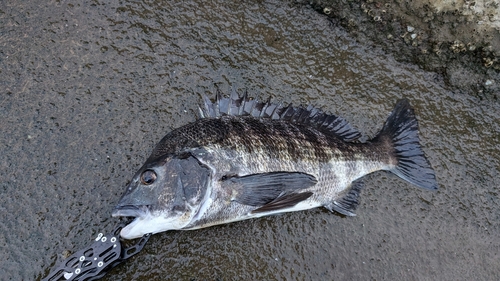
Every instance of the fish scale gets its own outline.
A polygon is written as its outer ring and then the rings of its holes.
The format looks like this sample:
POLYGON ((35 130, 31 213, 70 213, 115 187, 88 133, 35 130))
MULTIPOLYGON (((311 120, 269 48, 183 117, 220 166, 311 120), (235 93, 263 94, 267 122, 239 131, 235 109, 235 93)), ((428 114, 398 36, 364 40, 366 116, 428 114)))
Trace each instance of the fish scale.
POLYGON ((268 150, 270 156, 274 156, 271 154, 276 154, 277 158, 281 156, 282 160, 289 159, 301 160, 320 162, 324 162, 329 160, 330 151, 332 150, 334 139, 329 142, 325 135, 317 130, 313 131, 311 128, 298 126, 294 124, 288 124, 282 121, 264 122, 260 120, 252 118, 239 118, 227 116, 234 121, 231 125, 235 123, 246 124, 245 131, 233 126, 227 129, 228 133, 226 138, 220 146, 233 146, 236 144, 242 144, 247 153, 252 153, 253 150, 258 148, 264 150, 268 150), (242 141, 241 135, 248 133, 248 141, 242 141))
POLYGON ((230 98, 224 98, 217 94, 216 101, 212 103, 205 95, 204 106, 200 108, 200 119, 170 132, 158 143, 148 159, 135 175, 113 212, 113 216, 132 216, 136 219, 121 230, 121 237, 128 239, 139 237, 147 233, 155 233, 171 230, 189 230, 274 214, 308 209, 322 206, 347 216, 353 216, 363 187, 362 177, 375 171, 386 170, 419 187, 430 190, 438 189, 433 169, 427 160, 419 142, 417 121, 408 100, 399 101, 378 135, 373 139, 362 143, 357 140, 362 135, 341 117, 325 113, 314 107, 296 107, 260 101, 233 93, 230 98))

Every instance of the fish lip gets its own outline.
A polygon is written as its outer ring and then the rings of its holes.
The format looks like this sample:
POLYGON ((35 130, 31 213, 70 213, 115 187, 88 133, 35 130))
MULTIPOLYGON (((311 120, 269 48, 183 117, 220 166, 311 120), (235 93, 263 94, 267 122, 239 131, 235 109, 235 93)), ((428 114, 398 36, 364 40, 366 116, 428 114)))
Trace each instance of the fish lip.
POLYGON ((147 206, 126 205, 121 205, 123 206, 117 206, 112 212, 112 216, 115 217, 142 217, 146 216, 146 214, 147 206))

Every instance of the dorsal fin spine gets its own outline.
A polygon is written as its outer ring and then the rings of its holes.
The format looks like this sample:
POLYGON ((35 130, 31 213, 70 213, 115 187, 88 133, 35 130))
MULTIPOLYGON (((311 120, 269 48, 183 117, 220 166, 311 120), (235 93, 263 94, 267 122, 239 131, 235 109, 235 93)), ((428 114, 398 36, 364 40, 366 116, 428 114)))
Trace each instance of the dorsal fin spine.
POLYGON ((334 135, 345 141, 354 141, 362 135, 345 120, 341 117, 331 114, 324 113, 322 110, 310 105, 306 107, 294 107, 290 104, 284 108, 281 103, 271 103, 270 98, 266 101, 261 102, 257 99, 249 99, 246 92, 240 97, 234 88, 229 98, 223 97, 217 88, 216 96, 216 100, 213 104, 206 95, 203 96, 204 104, 204 109, 199 107, 200 118, 218 118, 225 115, 234 116, 249 116, 266 119, 281 120, 313 127, 325 133, 334 135))
POLYGON ((242 102, 238 112, 238 115, 243 115, 244 109, 246 105, 247 99, 247 92, 245 91, 244 95, 242 97, 242 102))

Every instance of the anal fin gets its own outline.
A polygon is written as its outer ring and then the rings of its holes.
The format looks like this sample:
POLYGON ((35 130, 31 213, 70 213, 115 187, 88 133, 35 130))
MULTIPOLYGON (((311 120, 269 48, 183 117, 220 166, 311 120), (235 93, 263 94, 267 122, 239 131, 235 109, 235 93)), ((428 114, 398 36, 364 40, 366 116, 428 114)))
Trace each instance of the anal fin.
POLYGON ((359 203, 360 194, 361 190, 364 186, 364 184, 361 180, 357 180, 352 183, 350 189, 347 194, 343 197, 323 206, 331 212, 335 211, 343 215, 348 216, 356 216, 355 211, 359 203))

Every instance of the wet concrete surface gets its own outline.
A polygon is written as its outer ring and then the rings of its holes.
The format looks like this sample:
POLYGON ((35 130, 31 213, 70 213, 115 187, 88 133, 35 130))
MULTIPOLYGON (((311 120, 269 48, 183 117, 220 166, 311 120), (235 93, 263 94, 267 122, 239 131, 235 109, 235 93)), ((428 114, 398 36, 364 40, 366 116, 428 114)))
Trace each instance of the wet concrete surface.
POLYGON ((84 1, 79 4, 58 1, 42 4, 31 2, 5 4, 0 11, 0 132, 1 219, 0 224, 0 280, 39 280, 66 255, 87 245, 100 232, 111 232, 119 221, 109 216, 129 180, 145 160, 156 142, 169 130, 195 120, 200 94, 213 92, 215 83, 225 93, 234 85, 253 96, 298 104, 314 104, 343 116, 368 137, 375 135, 398 98, 407 97, 415 107, 420 123, 424 149, 437 174, 440 190, 435 192, 420 191, 392 175, 381 172, 368 176, 356 217, 346 218, 318 209, 217 226, 196 231, 170 232, 154 235, 141 253, 109 273, 104 280, 494 280, 500 271, 499 206, 500 105, 492 100, 449 90, 436 73, 422 71, 418 66, 398 62, 381 48, 353 38, 344 30, 306 4, 275 1, 239 3, 190 1, 175 3, 159 1, 84 1))

